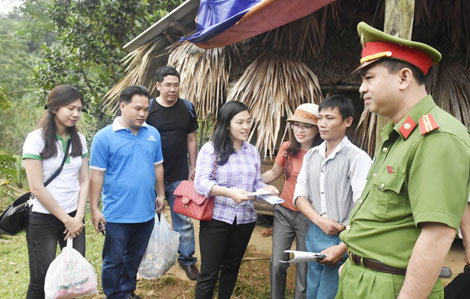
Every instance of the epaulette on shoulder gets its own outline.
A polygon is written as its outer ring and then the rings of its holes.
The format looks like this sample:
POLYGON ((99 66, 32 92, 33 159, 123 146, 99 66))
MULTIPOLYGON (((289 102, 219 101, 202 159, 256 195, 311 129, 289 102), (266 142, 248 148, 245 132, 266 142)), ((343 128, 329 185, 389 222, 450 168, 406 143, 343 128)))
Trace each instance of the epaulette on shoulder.
POLYGON ((421 135, 425 135, 439 128, 439 126, 436 121, 434 117, 431 113, 427 114, 426 114, 420 117, 419 122, 419 126, 421 134, 421 135))

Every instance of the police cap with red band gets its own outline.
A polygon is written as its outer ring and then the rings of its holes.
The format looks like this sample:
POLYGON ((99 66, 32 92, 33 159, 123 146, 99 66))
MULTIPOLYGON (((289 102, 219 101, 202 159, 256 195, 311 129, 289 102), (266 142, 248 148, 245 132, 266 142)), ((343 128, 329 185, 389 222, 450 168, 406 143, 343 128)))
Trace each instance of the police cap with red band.
POLYGON ((439 62, 442 56, 436 49, 423 43, 407 40, 392 36, 370 26, 364 22, 360 22, 357 27, 357 30, 363 46, 362 57, 360 61, 360 65, 354 72, 359 70, 383 58, 390 58, 404 61, 413 65, 419 69, 426 75, 433 64, 439 62))

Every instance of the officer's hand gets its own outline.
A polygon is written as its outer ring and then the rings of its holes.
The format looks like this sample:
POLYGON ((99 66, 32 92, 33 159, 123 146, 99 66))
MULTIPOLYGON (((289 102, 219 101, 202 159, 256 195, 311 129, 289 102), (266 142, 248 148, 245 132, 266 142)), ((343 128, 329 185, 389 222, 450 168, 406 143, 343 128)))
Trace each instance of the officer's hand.
POLYGON ((318 263, 324 264, 327 265, 334 265, 338 264, 345 253, 346 253, 347 249, 346 245, 343 243, 338 244, 340 245, 335 245, 330 247, 320 252, 327 255, 324 259, 319 260, 318 263))
POLYGON ((341 231, 345 229, 345 227, 337 222, 331 219, 324 217, 318 217, 320 218, 317 224, 324 233, 328 235, 338 235, 341 231))

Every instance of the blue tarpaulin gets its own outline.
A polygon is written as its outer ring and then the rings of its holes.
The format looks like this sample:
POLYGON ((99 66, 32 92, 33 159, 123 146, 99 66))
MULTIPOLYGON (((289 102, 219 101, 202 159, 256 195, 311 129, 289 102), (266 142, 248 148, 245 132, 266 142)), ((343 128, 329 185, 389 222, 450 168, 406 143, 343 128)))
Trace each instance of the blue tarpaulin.
POLYGON ((223 0, 201 0, 197 18, 197 23, 196 32, 192 35, 184 39, 193 43, 202 48, 208 49, 228 45, 254 36, 286 24, 303 17, 334 1, 335 0, 223 0))

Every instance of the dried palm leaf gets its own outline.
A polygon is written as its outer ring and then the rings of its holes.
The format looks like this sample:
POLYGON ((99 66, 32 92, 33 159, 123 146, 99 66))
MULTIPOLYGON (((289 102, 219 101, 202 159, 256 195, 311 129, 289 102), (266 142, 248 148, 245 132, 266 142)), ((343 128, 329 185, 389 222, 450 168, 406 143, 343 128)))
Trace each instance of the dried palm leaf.
POLYGON ((283 120, 293 115, 295 108, 302 103, 320 103, 323 99, 317 77, 304 63, 284 57, 265 53, 263 53, 251 63, 237 82, 230 91, 228 96, 227 101, 240 101, 244 103, 249 107, 254 118, 254 126, 249 137, 250 141, 256 132, 257 137, 256 146, 263 149, 265 158, 268 154, 272 155, 276 146, 281 140, 280 136, 283 120))
POLYGON ((366 151, 370 156, 374 156, 375 151, 376 139, 376 134, 377 118, 376 114, 370 112, 367 106, 365 106, 358 123, 354 136, 355 142, 358 146, 366 151))
POLYGON ((270 31, 265 35, 262 41, 262 46, 287 57, 299 59, 304 61, 308 61, 313 58, 318 58, 324 46, 326 35, 327 22, 332 23, 338 28, 340 28, 338 6, 334 3, 296 21, 292 22, 270 31))
POLYGON ((122 63, 127 73, 118 83, 111 88, 105 96, 104 107, 109 109, 113 112, 117 109, 118 105, 117 104, 121 91, 126 87, 132 85, 142 85, 150 87, 150 92, 153 93, 155 88, 155 84, 151 84, 149 80, 149 72, 152 72, 158 60, 169 53, 165 49, 168 45, 168 40, 164 37, 158 37, 153 41, 146 44, 129 53, 122 61, 122 63))
POLYGON ((450 37, 450 43, 454 50, 461 49, 466 52, 467 66, 470 62, 470 22, 468 15, 470 12, 470 1, 466 0, 444 1, 423 0, 421 1, 416 1, 415 14, 415 25, 423 25, 435 29, 436 32, 443 32, 450 37))
POLYGON ((437 105, 451 114, 463 123, 468 128, 470 128, 470 70, 466 69, 462 64, 456 63, 441 63, 434 81, 431 82, 428 88, 429 91, 432 95, 437 105))
POLYGON ((218 107, 225 102, 226 97, 230 71, 233 64, 239 64, 240 57, 237 45, 233 45, 226 47, 204 50, 197 47, 193 43, 184 42, 174 49, 169 58, 168 64, 176 68, 180 74, 182 85, 180 92, 181 96, 191 101, 194 105, 198 116, 203 119, 207 119, 216 115, 218 107))

